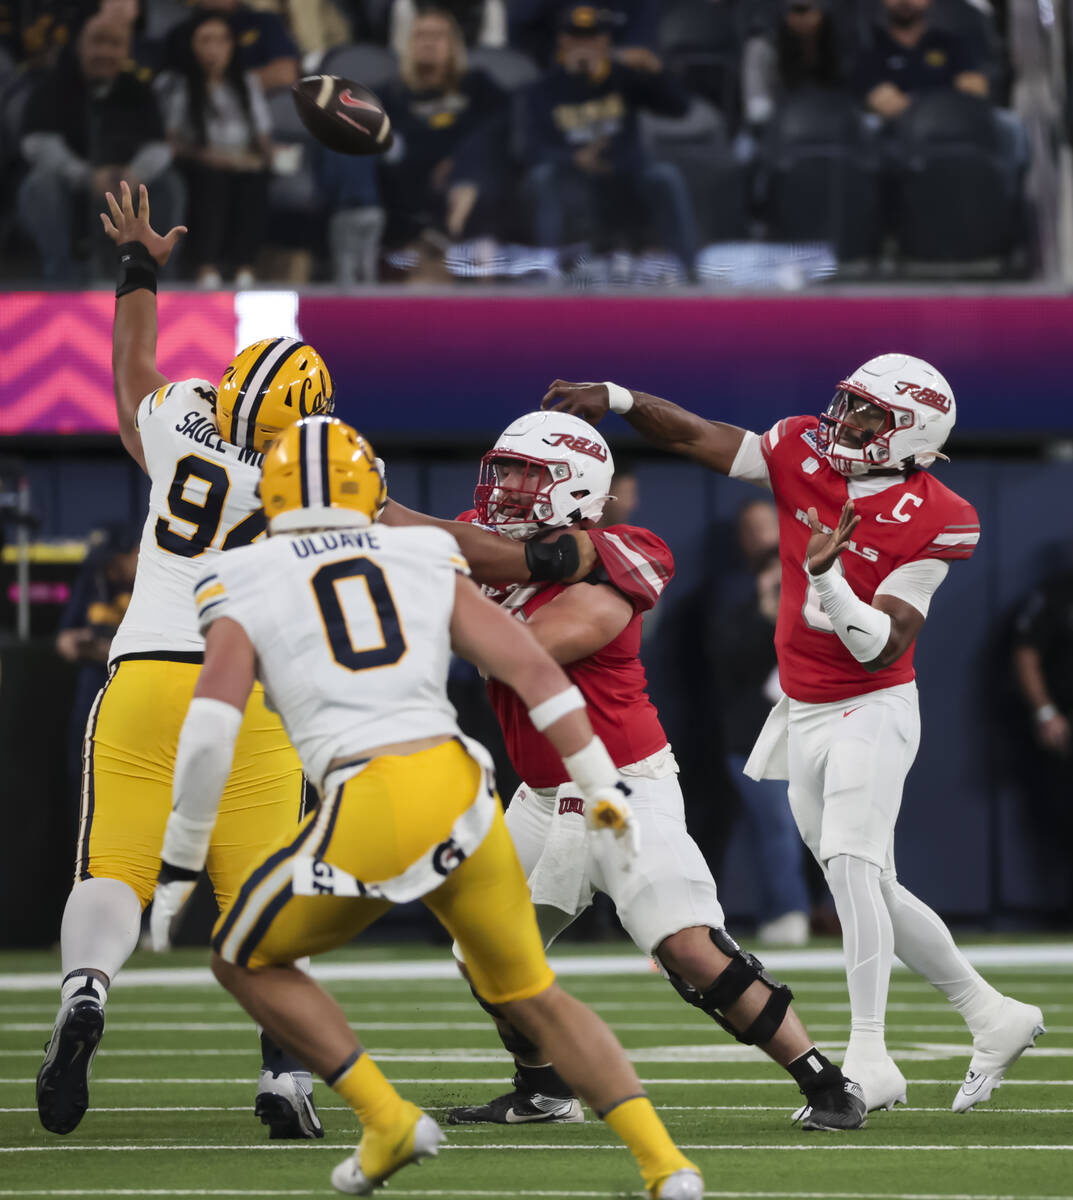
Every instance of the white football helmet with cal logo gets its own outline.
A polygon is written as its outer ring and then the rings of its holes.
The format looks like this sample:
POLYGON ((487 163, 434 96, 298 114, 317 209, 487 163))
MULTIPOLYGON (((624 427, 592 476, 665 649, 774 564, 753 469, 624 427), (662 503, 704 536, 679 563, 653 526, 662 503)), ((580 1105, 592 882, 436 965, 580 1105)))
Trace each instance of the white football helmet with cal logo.
POLYGON ((600 433, 582 419, 560 412, 529 412, 511 423, 482 459, 480 477, 473 497, 479 521, 514 539, 524 540, 543 530, 572 526, 583 520, 599 520, 608 497, 615 465, 609 448, 600 433))
POLYGON ((838 390, 820 421, 817 436, 817 448, 834 469, 847 476, 858 476, 872 471, 926 467, 942 456, 941 450, 955 424, 956 408, 952 390, 946 379, 930 364, 913 356, 891 353, 872 358, 838 385, 838 390))

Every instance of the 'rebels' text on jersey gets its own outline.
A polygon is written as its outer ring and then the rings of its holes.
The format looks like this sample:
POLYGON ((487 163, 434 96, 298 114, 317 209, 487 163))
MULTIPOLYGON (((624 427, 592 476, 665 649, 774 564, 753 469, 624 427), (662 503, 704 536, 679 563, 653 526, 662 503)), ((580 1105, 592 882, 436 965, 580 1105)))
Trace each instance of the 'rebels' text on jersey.
POLYGON ((255 451, 226 442, 219 436, 214 415, 215 389, 205 380, 192 379, 167 385, 143 398, 136 419, 151 485, 148 512, 141 537, 139 559, 131 602, 110 649, 111 662, 129 655, 196 656, 204 650, 190 597, 193 583, 205 569, 205 563, 221 551, 250 544, 266 532, 266 520, 257 492, 263 457, 255 451))
MULTIPOLYGON (((781 687, 793 699, 814 703, 834 701, 908 682, 914 678, 912 646, 899 660, 882 670, 871 674, 842 645, 811 586, 805 563, 810 531, 806 510, 814 506, 821 522, 833 529, 849 495, 847 479, 831 468, 815 450, 816 417, 790 417, 779 422, 763 436, 761 443, 779 516, 782 585, 776 635, 781 687)), ((898 567, 923 558, 962 559, 970 557, 979 538, 979 522, 975 509, 926 470, 916 470, 878 493, 854 498, 854 510, 862 518, 839 562, 857 597, 870 604, 881 582, 898 567)))

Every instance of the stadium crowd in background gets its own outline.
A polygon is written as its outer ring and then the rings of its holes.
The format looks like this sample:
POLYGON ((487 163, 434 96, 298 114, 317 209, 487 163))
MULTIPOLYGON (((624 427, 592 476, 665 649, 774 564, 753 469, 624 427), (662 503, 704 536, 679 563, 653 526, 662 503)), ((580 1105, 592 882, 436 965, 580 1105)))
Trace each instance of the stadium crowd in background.
POLYGON ((308 3, 228 0, 8 0, 0 6, 0 157, 8 181, 0 191, 0 234, 8 276, 70 281, 79 273, 103 277, 84 226, 99 202, 103 172, 154 183, 154 204, 192 227, 177 270, 216 284, 222 258, 230 259, 239 286, 274 275, 271 263, 254 271, 259 249, 280 244, 305 256, 288 280, 358 282, 487 277, 637 284, 726 277, 726 261, 761 253, 787 263, 805 243, 865 274, 907 266, 995 275, 1032 269, 1024 186, 1028 142, 1015 114, 1002 108, 1014 82, 988 0, 616 0, 600 5, 541 0, 319 0, 308 3), (292 117, 287 87, 310 70, 338 74, 376 88, 395 127, 395 147, 375 162, 350 162, 316 145, 292 117), (982 210, 931 242, 913 232, 932 215, 938 231, 955 199, 940 182, 957 156, 982 210), (233 61, 202 89, 191 44, 214 28, 209 16, 230 27, 233 61), (170 168, 158 108, 163 108, 187 187, 170 168), (123 136, 94 134, 103 112, 123 136), (285 151, 270 159, 266 141, 273 128, 285 151), (60 116, 44 100, 63 95, 60 116))

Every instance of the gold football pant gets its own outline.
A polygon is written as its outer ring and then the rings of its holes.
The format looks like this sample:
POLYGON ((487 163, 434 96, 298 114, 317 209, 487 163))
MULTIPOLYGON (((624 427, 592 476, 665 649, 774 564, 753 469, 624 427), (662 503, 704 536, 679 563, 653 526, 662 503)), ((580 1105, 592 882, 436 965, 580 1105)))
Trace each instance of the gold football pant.
MULTIPOLYGON (((412 755, 379 757, 324 798, 320 813, 306 818, 296 835, 286 837, 249 873, 233 906, 217 921, 212 947, 226 961, 253 968, 286 963, 345 944, 393 906, 389 900, 328 895, 306 896, 293 893, 293 862, 298 855, 314 855, 364 881, 386 881, 399 875, 430 849, 446 839, 458 817, 470 806, 481 783, 481 768, 455 740, 412 755)), ((497 801, 492 826, 477 849, 421 900, 460 944, 472 981, 482 998, 493 1004, 525 999, 542 992, 555 979, 545 957, 527 884, 497 801)))
MULTIPOLYGON (((150 901, 156 884, 166 823, 172 806, 172 779, 179 736, 200 670, 200 663, 147 659, 122 659, 97 697, 88 720, 83 755, 82 801, 74 880, 105 877, 128 883, 144 906, 150 901)), ((236 745, 233 768, 223 795, 206 864, 221 912, 233 902, 248 868, 282 837, 292 837, 299 822, 304 788, 300 762, 277 717, 266 709, 259 684, 250 696, 236 745)))

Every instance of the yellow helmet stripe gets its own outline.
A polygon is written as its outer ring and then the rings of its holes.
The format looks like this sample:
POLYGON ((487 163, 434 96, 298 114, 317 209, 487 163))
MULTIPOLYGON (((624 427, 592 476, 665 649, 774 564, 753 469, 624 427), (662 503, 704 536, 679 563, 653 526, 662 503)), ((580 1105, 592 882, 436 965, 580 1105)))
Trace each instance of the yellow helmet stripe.
POLYGON ((268 387, 280 367, 292 351, 305 344, 294 338, 277 338, 265 347, 250 369, 237 397, 232 417, 230 441, 237 445, 252 445, 257 415, 268 387))

